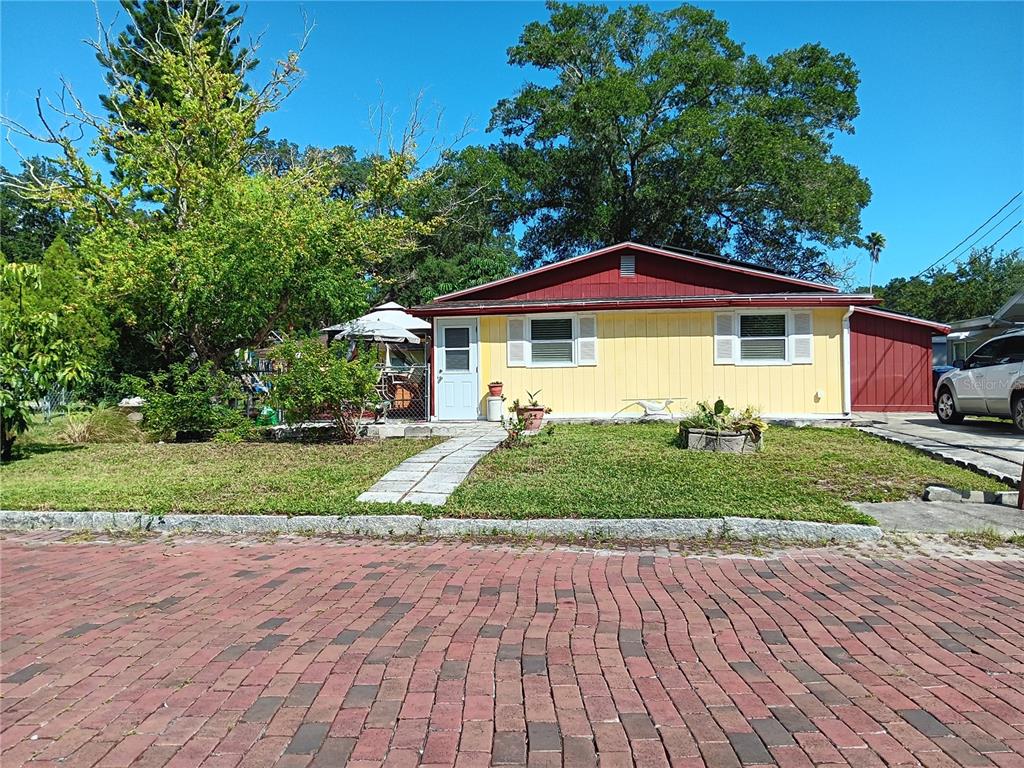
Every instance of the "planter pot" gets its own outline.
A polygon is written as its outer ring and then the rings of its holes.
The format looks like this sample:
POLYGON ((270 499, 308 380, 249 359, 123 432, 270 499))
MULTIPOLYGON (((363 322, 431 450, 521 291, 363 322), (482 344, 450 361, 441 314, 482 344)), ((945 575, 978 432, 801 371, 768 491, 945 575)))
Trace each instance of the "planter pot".
POLYGON ((493 397, 501 397, 503 389, 503 384, 489 384, 489 395, 493 397))
POLYGON ((761 450, 763 442, 763 434, 756 441, 750 431, 737 432, 720 432, 712 430, 690 429, 684 428, 680 430, 682 447, 688 450, 710 451, 732 453, 752 453, 761 450))
POLYGON ((518 409, 518 415, 523 423, 525 431, 532 432, 539 431, 545 415, 545 408, 542 406, 538 407, 525 407, 518 409))

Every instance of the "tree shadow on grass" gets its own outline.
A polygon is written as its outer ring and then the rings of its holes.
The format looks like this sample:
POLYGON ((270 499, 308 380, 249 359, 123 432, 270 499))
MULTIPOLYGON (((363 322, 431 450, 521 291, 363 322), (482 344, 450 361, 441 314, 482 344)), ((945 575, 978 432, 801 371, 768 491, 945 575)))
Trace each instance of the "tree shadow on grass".
POLYGON ((4 462, 4 466, 36 456, 53 453, 62 453, 71 452, 84 449, 86 445, 76 444, 34 443, 20 444, 16 443, 13 447, 13 453, 11 461, 4 462))

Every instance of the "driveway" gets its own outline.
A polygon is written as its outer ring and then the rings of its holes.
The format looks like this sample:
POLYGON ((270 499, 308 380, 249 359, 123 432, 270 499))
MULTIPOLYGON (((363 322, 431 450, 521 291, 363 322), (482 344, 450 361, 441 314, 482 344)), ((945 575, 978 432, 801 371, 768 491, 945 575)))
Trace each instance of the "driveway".
POLYGON ((960 425, 943 425, 934 414, 857 413, 854 424, 868 432, 914 446, 960 464, 967 465, 1015 485, 1019 482, 1024 461, 1024 434, 1017 432, 1009 421, 989 421, 969 417, 960 425))
POLYGON ((858 559, 825 551, 772 558, 686 557, 665 551, 574 551, 548 546, 525 549, 464 543, 407 545, 319 540, 261 542, 211 538, 189 542, 65 543, 66 534, 11 535, 2 542, 3 617, 0 648, 3 766, 210 766, 555 766, 846 765, 1011 766, 1024 764, 1024 560, 858 559))

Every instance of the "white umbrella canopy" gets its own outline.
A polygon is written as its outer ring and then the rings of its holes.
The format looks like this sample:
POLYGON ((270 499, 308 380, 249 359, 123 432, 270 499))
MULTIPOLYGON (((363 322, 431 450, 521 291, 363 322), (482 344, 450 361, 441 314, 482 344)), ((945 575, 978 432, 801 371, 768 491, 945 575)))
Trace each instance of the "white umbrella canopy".
POLYGON ((407 312, 403 306, 394 302, 388 302, 373 308, 369 313, 358 319, 362 320, 379 320, 412 331, 427 330, 432 327, 429 322, 413 316, 407 312))
POLYGON ((372 319, 368 316, 363 316, 352 321, 324 328, 322 332, 331 332, 342 338, 354 338, 378 342, 406 342, 414 344, 418 344, 422 341, 412 332, 398 325, 378 319, 372 319))

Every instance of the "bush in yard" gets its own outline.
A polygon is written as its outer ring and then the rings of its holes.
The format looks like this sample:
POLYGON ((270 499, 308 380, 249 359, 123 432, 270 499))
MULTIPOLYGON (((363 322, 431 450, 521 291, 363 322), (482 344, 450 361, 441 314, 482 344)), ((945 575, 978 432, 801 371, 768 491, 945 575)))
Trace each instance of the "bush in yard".
POLYGON ((231 402, 241 397, 240 387, 232 377, 206 363, 192 371, 184 363, 172 364, 168 371, 153 374, 148 382, 133 378, 135 392, 145 400, 143 408, 143 428, 162 438, 183 441, 209 438, 218 430, 234 428, 244 421, 244 416, 231 406, 231 402))
POLYGON ((137 424, 128 419, 127 415, 116 408, 91 408, 78 412, 69 413, 58 437, 59 441, 71 444, 98 443, 129 443, 142 441, 142 431, 137 424))
POLYGON ((283 370, 274 377, 271 392, 271 402, 283 412, 285 420, 289 425, 325 418, 333 422, 344 442, 352 442, 356 438, 363 413, 375 407, 380 400, 376 387, 379 377, 375 356, 360 349, 352 361, 343 356, 340 345, 329 348, 315 338, 287 341, 274 348, 271 355, 283 370))

